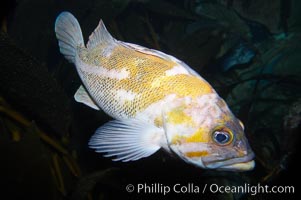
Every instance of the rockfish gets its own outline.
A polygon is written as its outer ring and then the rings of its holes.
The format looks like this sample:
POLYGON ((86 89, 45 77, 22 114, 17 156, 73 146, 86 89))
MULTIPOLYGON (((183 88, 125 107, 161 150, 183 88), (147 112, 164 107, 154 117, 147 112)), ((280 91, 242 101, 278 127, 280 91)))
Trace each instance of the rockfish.
POLYGON ((57 18, 55 24, 55 30, 61 52, 69 62, 74 63, 83 84, 75 94, 75 100, 85 104, 97 110, 101 109, 115 120, 109 122, 98 128, 90 140, 89 146, 108 157, 114 157, 114 161, 133 161, 152 155, 161 148, 165 149, 168 153, 176 155, 186 162, 202 168, 238 171, 250 170, 254 168, 254 154, 249 145, 244 133, 244 126, 232 113, 225 102, 216 92, 208 82, 186 64, 178 59, 162 52, 137 45, 120 41, 112 37, 101 20, 85 45, 80 26, 75 17, 70 12, 62 12, 57 18))

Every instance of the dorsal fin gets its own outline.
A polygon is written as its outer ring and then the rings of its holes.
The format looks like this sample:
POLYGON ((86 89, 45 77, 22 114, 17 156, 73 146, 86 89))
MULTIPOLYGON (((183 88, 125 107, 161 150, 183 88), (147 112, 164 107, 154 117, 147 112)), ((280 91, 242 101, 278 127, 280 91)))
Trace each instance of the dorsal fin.
POLYGON ((89 40, 87 44, 87 48, 90 49, 92 49, 98 45, 102 43, 114 43, 115 41, 115 40, 107 30, 102 20, 101 19, 98 25, 91 35, 89 36, 89 40))
POLYGON ((120 44, 128 48, 135 49, 133 50, 138 51, 142 53, 155 56, 161 58, 165 60, 168 60, 174 62, 183 67, 192 75, 199 77, 201 76, 194 70, 187 65, 187 64, 180 60, 170 55, 164 53, 160 51, 154 49, 150 49, 139 45, 125 42, 118 41, 119 43, 120 44))

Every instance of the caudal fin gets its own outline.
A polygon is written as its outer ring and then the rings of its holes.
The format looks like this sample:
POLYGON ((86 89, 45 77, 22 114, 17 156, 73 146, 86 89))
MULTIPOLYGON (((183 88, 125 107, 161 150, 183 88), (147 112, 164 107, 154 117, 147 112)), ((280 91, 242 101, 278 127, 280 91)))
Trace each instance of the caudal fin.
POLYGON ((55 28, 56 36, 59 42, 60 51, 65 57, 68 61, 74 63, 75 61, 75 57, 77 53, 77 47, 84 46, 84 42, 80 26, 77 20, 71 13, 67 12, 62 12, 57 18, 55 24, 55 28))

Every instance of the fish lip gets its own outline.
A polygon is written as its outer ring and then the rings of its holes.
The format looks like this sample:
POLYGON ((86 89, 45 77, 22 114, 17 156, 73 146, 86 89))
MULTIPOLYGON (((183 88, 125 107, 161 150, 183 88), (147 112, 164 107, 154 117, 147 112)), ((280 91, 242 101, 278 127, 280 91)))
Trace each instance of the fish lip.
POLYGON ((207 163, 203 161, 205 166, 208 168, 213 169, 229 170, 237 170, 230 167, 235 164, 244 163, 246 164, 252 162, 255 156, 256 155, 252 152, 248 154, 247 155, 242 157, 234 158, 227 160, 222 160, 207 162, 207 163))
POLYGON ((217 170, 224 171, 249 171, 253 169, 254 169, 255 165, 255 161, 253 160, 252 160, 245 162, 237 163, 230 165, 223 166, 217 169, 217 170))

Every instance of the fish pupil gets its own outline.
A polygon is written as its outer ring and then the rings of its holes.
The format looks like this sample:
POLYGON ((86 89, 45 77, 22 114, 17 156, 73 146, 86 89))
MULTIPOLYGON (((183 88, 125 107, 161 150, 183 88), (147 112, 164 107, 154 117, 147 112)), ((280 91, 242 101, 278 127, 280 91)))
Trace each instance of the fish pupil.
POLYGON ((221 131, 216 131, 214 135, 214 140, 218 143, 223 144, 227 143, 230 139, 229 133, 221 131))

